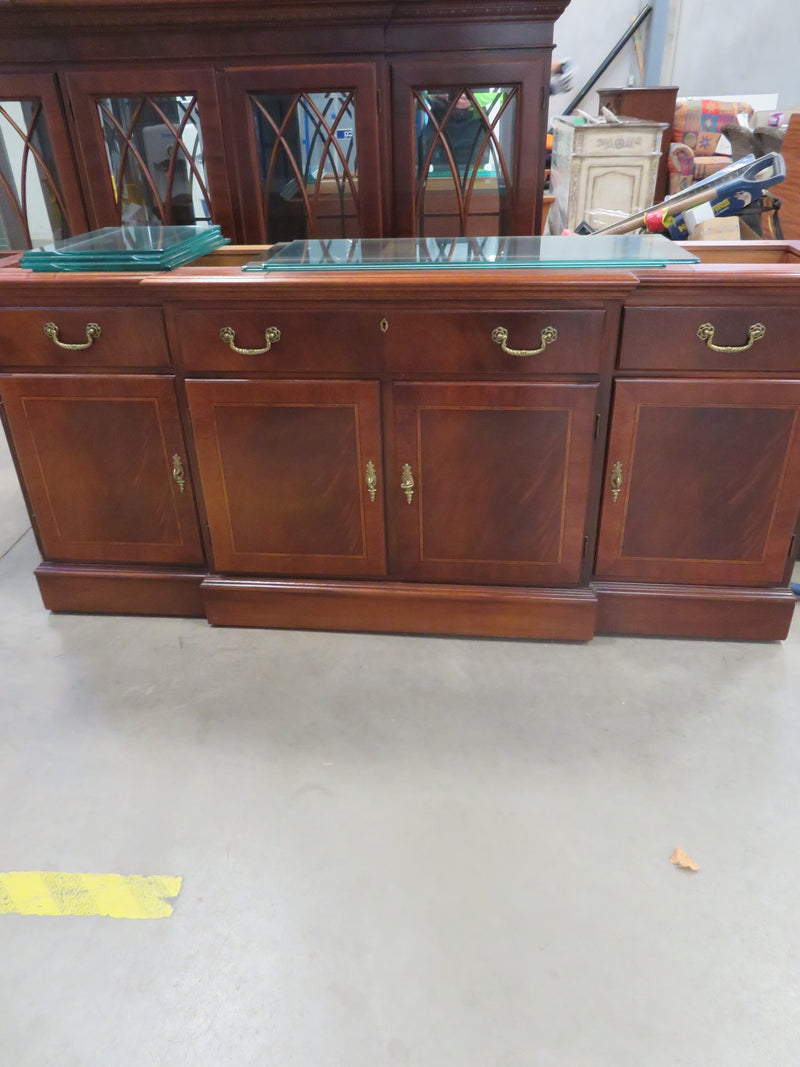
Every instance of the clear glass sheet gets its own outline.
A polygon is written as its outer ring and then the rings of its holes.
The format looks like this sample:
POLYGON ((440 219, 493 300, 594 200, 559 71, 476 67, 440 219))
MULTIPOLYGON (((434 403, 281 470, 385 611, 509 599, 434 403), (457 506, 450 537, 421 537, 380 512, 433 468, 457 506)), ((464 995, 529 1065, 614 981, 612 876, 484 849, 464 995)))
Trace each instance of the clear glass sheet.
POLYGON ((241 268, 246 271, 307 271, 337 269, 386 270, 433 268, 469 269, 476 268, 601 268, 652 267, 700 262, 697 256, 660 235, 602 235, 596 236, 491 237, 475 238, 407 238, 316 241, 296 241, 268 249, 262 258, 251 261, 241 268))
POLYGON ((161 256, 166 252, 193 241, 204 240, 220 234, 220 227, 204 225, 192 226, 135 226, 107 227, 39 246, 35 251, 56 255, 90 254, 95 256, 128 254, 161 256))

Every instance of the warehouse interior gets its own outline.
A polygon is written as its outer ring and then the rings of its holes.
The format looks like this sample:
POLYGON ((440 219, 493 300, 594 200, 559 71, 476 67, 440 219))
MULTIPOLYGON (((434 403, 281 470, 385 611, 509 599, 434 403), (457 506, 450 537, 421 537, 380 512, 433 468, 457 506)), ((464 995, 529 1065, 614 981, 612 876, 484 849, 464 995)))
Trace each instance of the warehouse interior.
POLYGON ((799 1025, 800 620, 790 583, 800 583, 800 319, 800 80, 791 0, 770 9, 782 27, 758 55, 745 1, 606 0, 600 22, 594 0, 340 0, 227 0, 144 0, 135 8, 110 0, 0 0, 0 808, 0 1067, 798 1067, 799 1025), (623 228, 670 190, 684 196, 692 235, 643 234, 631 262, 615 250, 592 261, 593 236, 551 235, 558 254, 529 256, 548 219, 623 228), (735 168, 756 145, 771 153, 753 205, 691 198, 693 185, 735 168), (295 239, 308 251, 342 240, 348 255, 313 276, 268 262, 295 239), (129 231, 179 229, 200 243, 169 264, 129 231), (369 240, 415 238, 415 261, 348 263, 369 240), (106 227, 125 237, 125 253, 91 244, 65 265, 54 245, 106 227), (604 92, 642 113, 602 114, 604 92), (494 270, 522 234, 525 256, 494 270), (586 242, 587 263, 569 261, 571 242, 586 242))

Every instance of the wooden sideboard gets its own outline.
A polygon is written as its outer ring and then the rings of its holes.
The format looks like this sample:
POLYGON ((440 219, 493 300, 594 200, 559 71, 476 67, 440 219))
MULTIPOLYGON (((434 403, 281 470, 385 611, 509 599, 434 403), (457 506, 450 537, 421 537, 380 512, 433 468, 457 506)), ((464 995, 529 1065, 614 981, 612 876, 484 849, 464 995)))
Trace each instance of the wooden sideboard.
POLYGON ((210 218, 233 241, 259 243, 332 236, 529 234, 540 233, 553 24, 569 0, 290 0, 142 0, 134 5, 116 0, 0 0, 0 175, 11 179, 0 183, 0 249, 18 249, 104 226, 191 223, 210 218))
POLYGON ((752 639, 785 638, 795 603, 787 585, 794 557, 800 507, 800 244, 703 246, 701 264, 644 270, 441 269, 246 274, 239 267, 260 250, 231 247, 165 275, 37 275, 20 269, 13 258, 0 262, 0 408, 43 559, 36 573, 46 608, 63 611, 205 616, 214 624, 589 640, 596 632, 752 639), (505 351, 494 331, 506 329, 505 351))

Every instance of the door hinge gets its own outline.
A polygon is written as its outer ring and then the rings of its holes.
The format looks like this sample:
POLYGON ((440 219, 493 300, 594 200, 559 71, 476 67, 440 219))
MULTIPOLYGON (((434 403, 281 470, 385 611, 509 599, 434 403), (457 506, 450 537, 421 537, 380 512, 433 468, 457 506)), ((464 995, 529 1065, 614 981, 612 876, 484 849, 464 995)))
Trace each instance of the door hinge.
POLYGON ((594 435, 595 441, 599 436, 600 427, 601 423, 601 413, 597 412, 596 417, 594 435))
POLYGON ((788 556, 790 559, 794 559, 795 546, 796 542, 796 534, 793 534, 791 538, 789 547, 788 556))
POLYGON ((380 115, 382 111, 382 106, 381 93, 380 89, 376 89, 376 105, 378 114, 380 115))
POLYGON ((584 559, 586 558, 589 541, 589 535, 585 535, 583 545, 583 552, 582 556, 584 559))

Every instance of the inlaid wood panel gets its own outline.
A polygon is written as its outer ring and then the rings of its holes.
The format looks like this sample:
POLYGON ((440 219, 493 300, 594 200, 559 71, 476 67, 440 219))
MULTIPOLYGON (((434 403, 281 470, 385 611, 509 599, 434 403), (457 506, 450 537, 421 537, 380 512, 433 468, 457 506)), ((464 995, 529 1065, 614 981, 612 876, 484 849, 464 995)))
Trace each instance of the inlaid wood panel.
POLYGON ((581 572, 594 435, 597 387, 593 385, 413 384, 395 386, 395 468, 388 475, 394 482, 388 489, 397 526, 401 572, 414 578, 511 584, 577 584, 581 572), (401 485, 404 465, 409 464, 414 483, 410 504, 401 485))
POLYGON ((800 498, 800 382, 777 381, 663 380, 630 380, 616 383, 597 558, 597 575, 655 582, 693 582, 724 585, 755 585, 781 582, 786 567, 800 498))
POLYGON ((38 376, 2 377, 0 391, 45 556, 48 560, 145 563, 199 563, 204 560, 172 379, 149 377, 38 376))
POLYGON ((385 573, 382 467, 378 384, 366 382, 188 381, 187 386, 216 569, 233 573, 373 575, 385 573), (375 481, 368 480, 368 464, 373 464, 375 481))

